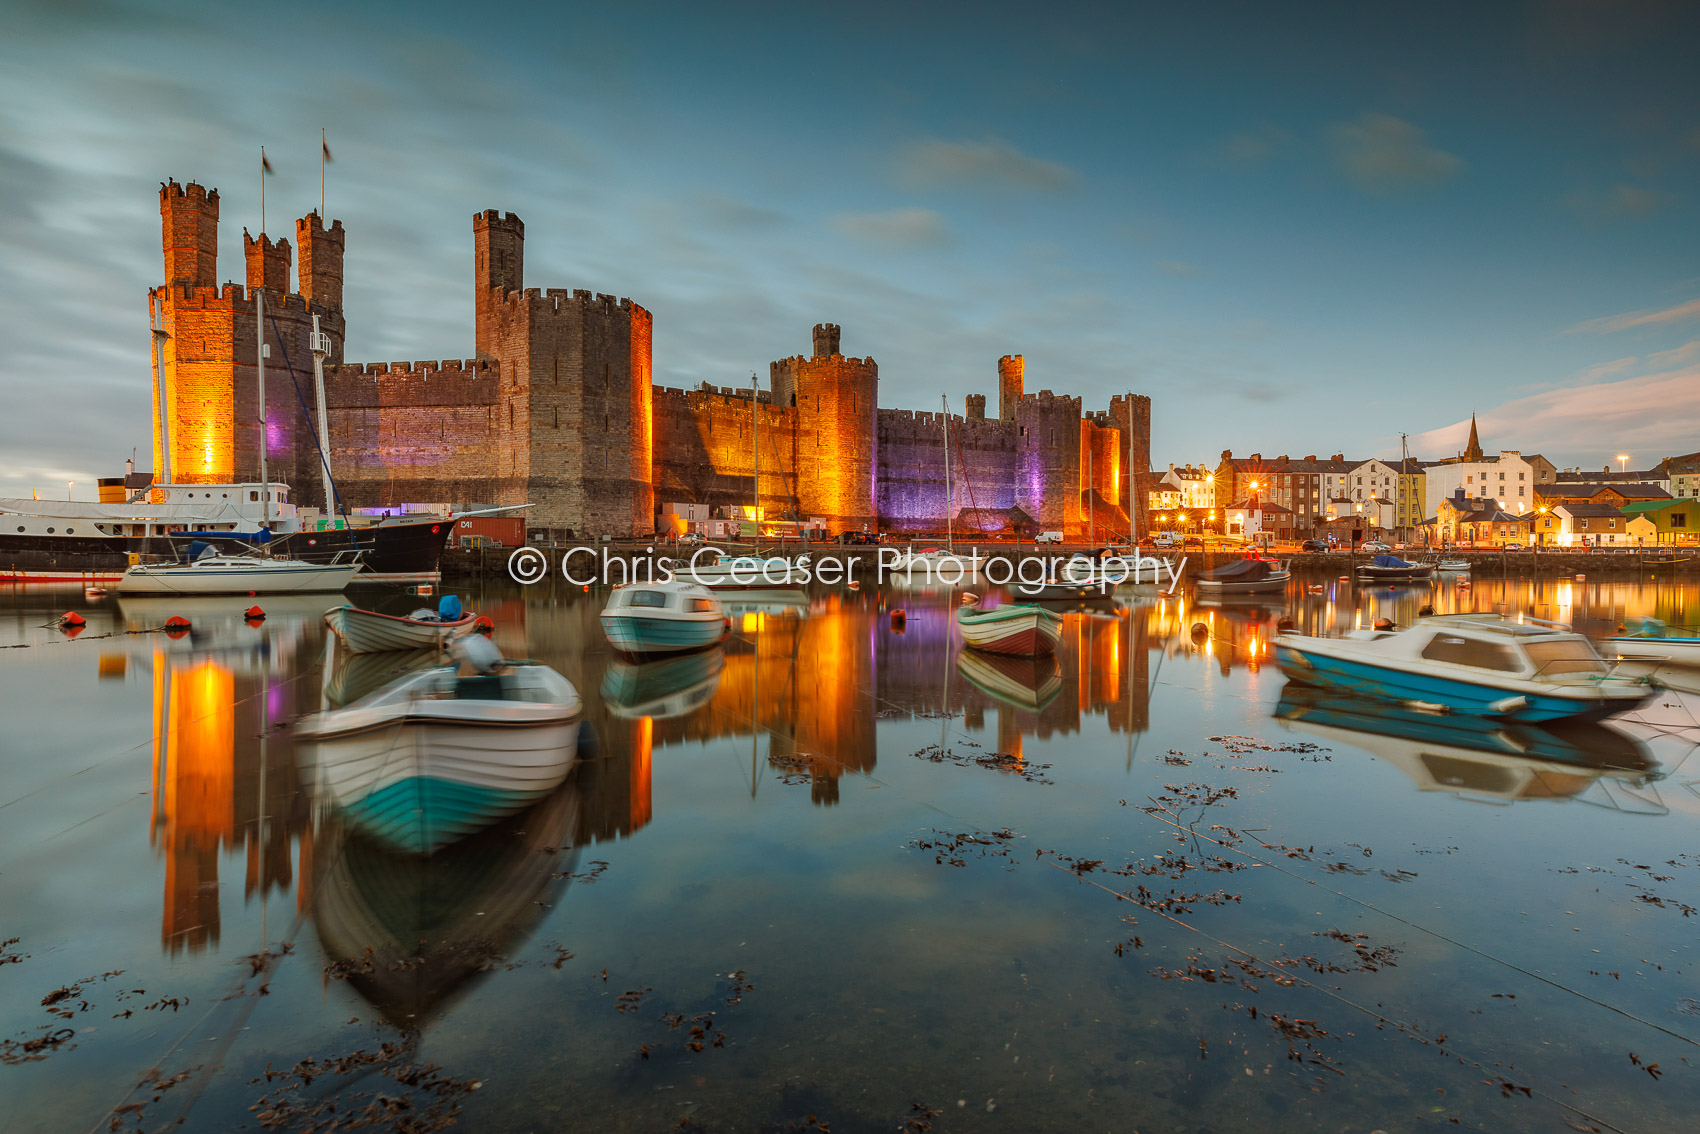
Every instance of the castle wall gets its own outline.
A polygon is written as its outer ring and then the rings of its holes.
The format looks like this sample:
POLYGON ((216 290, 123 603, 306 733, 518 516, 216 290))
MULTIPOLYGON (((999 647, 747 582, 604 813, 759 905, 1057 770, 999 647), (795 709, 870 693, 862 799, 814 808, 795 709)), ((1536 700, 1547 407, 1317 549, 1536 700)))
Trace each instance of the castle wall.
MULTIPOLYGON (((728 388, 693 390, 658 388, 654 392, 654 497, 658 503, 686 501, 720 507, 748 507, 752 502, 752 418, 750 394, 728 388)), ((791 406, 774 406, 764 393, 759 404, 761 499, 764 517, 809 519, 814 514, 797 506, 797 414, 791 406)))
POLYGON ((1044 390, 1036 395, 1023 395, 1016 407, 1018 464, 1016 470, 1015 503, 1037 521, 1041 530, 1061 530, 1070 533, 1082 524, 1080 422, 1081 400, 1044 390))
POLYGON ((953 518, 967 509, 1007 509, 1015 505, 1016 431, 1013 423, 950 417, 950 495, 947 506, 945 491, 944 414, 901 410, 879 411, 879 476, 877 500, 882 526, 889 531, 942 532, 947 508, 953 518))
POLYGON ((1137 491, 1137 486, 1145 482, 1151 472, 1151 400, 1147 395, 1114 395, 1110 402, 1109 417, 1122 432, 1122 449, 1124 460, 1120 503, 1125 515, 1132 515, 1137 536, 1142 537, 1149 532, 1147 492, 1137 491), (1132 467, 1125 465, 1131 433, 1132 467))
POLYGON ((490 442, 506 404, 493 361, 449 360, 326 366, 326 396, 336 482, 349 507, 371 507, 426 502, 492 506, 523 493, 524 485, 503 476, 498 447, 490 442))

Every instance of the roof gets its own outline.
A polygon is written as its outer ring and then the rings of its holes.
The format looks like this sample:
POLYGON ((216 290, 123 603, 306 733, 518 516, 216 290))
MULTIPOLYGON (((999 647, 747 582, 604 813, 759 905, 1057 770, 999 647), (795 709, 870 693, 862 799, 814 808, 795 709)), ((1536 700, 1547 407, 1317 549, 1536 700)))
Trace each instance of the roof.
POLYGON ((1700 504, 1700 500, 1677 498, 1665 498, 1628 502, 1616 511, 1626 514, 1633 513, 1643 513, 1661 510, 1673 506, 1693 503, 1700 504))
POLYGON ((1588 498, 1605 491, 1610 491, 1624 496, 1624 489, 1630 486, 1596 483, 1556 483, 1537 485, 1537 496, 1588 498))
POLYGON ((1611 505, 1591 502, 1567 503, 1556 506, 1553 510, 1563 512, 1573 517, 1618 517, 1623 514, 1620 509, 1611 505))
POLYGON ((1344 473, 1367 462, 1345 460, 1303 458, 1287 461, 1278 471, 1286 473, 1344 473))
MULTIPOLYGON (((1256 510, 1261 513, 1290 513, 1291 509, 1269 501, 1260 499, 1256 510)), ((1228 510, 1251 510, 1250 500, 1246 499, 1231 505, 1228 510)))

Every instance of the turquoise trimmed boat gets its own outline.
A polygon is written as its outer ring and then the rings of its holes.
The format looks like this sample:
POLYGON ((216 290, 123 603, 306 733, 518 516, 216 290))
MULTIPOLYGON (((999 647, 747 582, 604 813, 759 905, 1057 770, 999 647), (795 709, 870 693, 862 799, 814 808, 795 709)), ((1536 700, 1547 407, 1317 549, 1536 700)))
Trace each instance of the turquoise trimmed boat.
POLYGON ((723 640, 729 632, 729 622, 720 600, 705 586, 676 579, 665 583, 623 585, 615 588, 599 617, 610 643, 619 651, 636 655, 680 652, 706 648, 723 640))
POLYGON ((1336 639, 1285 633, 1275 639, 1277 663, 1293 681, 1439 712, 1450 712, 1534 723, 1562 720, 1596 720, 1641 706, 1657 692, 1647 679, 1615 676, 1585 637, 1551 623, 1510 622, 1495 614, 1432 616, 1405 630, 1356 630, 1336 639))

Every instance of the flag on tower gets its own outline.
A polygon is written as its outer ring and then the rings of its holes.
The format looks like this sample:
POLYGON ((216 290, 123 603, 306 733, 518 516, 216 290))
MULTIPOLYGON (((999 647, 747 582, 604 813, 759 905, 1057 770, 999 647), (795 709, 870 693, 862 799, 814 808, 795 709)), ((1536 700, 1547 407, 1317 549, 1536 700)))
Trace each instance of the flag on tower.
POLYGON ((331 152, 328 146, 328 142, 326 139, 323 129, 321 133, 322 151, 322 161, 328 163, 333 160, 331 152))
POLYGON ((262 167, 263 174, 272 174, 274 170, 265 154, 263 147, 261 147, 262 167))

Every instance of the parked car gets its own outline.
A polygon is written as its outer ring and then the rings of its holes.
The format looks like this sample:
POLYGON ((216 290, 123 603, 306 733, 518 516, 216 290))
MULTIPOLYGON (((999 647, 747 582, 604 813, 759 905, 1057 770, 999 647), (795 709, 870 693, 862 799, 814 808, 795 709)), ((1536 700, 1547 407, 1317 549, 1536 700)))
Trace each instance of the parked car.
POLYGON ((1035 537, 1035 543, 1055 543, 1059 544, 1063 542, 1063 532, 1059 531, 1041 531, 1035 537))
POLYGON ((872 532, 860 532, 850 531, 842 534, 842 542, 847 545, 877 545, 880 541, 879 533, 872 532))
POLYGON ((1317 553, 1327 553, 1330 549, 1329 545, 1323 541, 1315 539, 1305 539, 1300 545, 1300 552, 1317 553))
POLYGON ((1387 553, 1393 550, 1390 545, 1378 540, 1367 541, 1361 545, 1361 550, 1370 553, 1387 553))
POLYGON ((706 542, 706 538, 702 533, 696 532, 687 532, 682 534, 678 538, 678 542, 682 544, 700 544, 706 542))
POLYGON ((1155 536, 1152 541, 1153 547, 1162 548, 1171 548, 1184 546, 1184 538, 1178 534, 1164 532, 1155 536))

